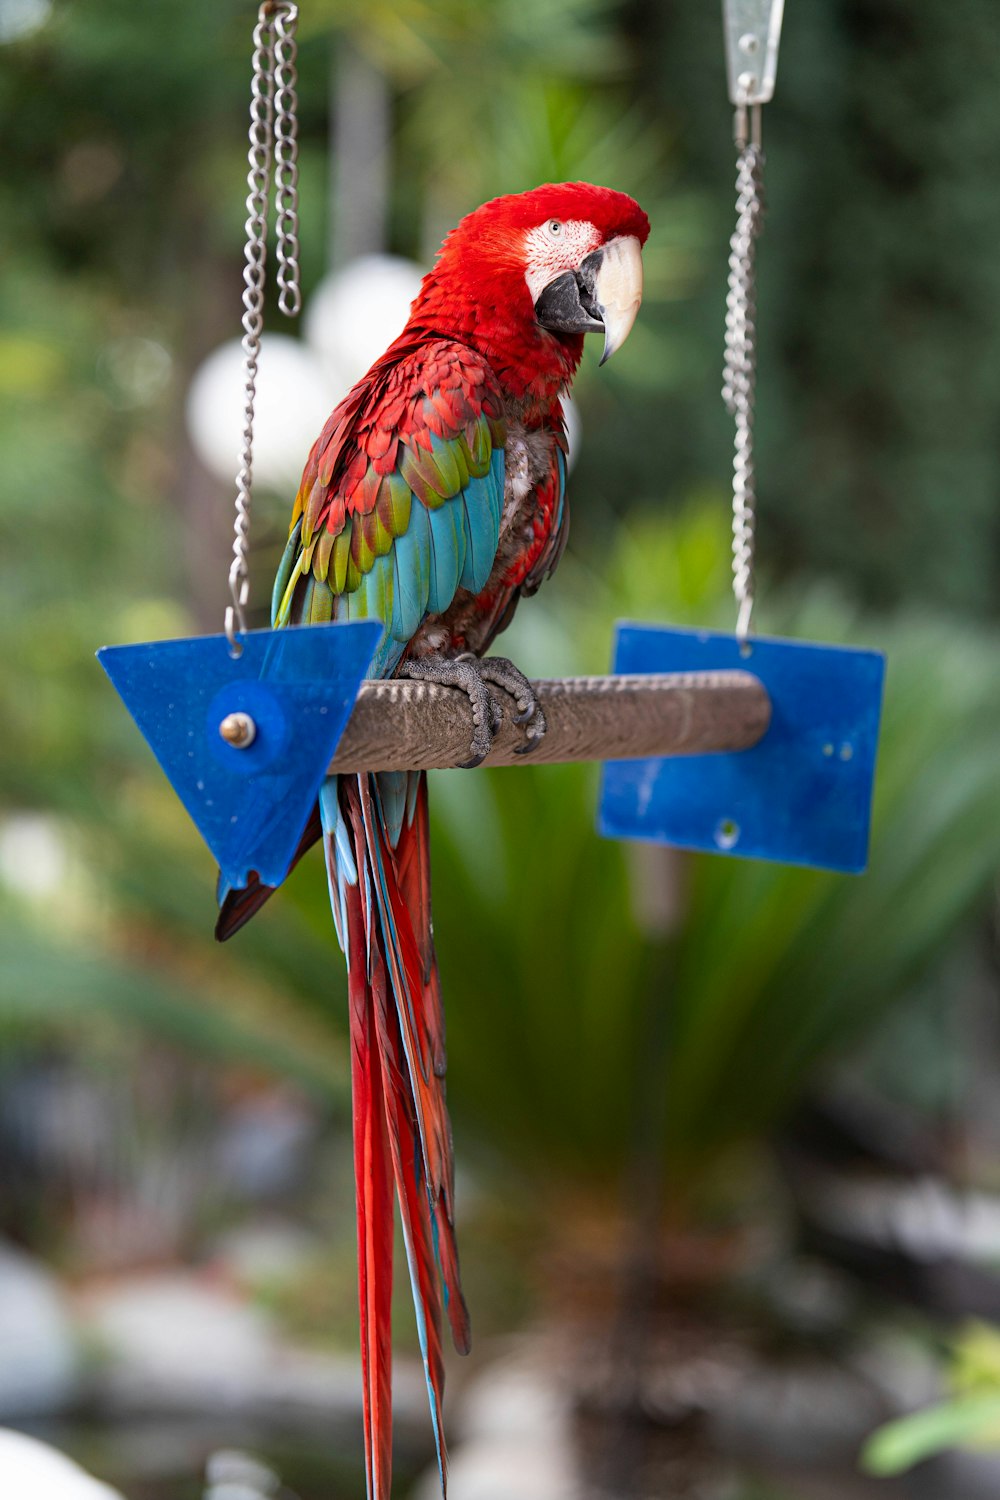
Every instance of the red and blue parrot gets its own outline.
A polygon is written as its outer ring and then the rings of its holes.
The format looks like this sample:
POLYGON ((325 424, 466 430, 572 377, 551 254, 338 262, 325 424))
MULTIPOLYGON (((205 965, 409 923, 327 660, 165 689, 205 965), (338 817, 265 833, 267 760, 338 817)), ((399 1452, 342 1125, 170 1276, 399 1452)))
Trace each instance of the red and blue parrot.
MULTIPOLYGON (((567 537, 566 436, 561 401, 579 365, 586 332, 604 333, 603 363, 627 338, 640 304, 647 217, 632 197, 605 188, 571 182, 495 199, 472 212, 449 234, 422 284, 404 331, 333 412, 309 455, 293 510, 289 539, 274 582, 273 626, 375 618, 384 627, 370 672, 457 686, 472 700, 474 730, 468 765, 481 763, 501 722, 501 702, 512 698, 529 752, 545 732, 545 718, 528 681, 506 658, 484 656, 523 596, 533 594, 558 562, 567 537)), ((398 1200, 441 1476, 447 1477, 442 1420, 444 1317, 459 1351, 469 1350, 469 1319, 460 1284, 455 1234, 452 1141, 445 1100, 444 1023, 431 917, 426 773, 380 773, 327 778, 299 852, 322 836, 334 919, 348 969, 364 1423, 368 1500, 389 1500, 391 1469, 391 1298, 395 1195, 398 1200)), ((253 880, 246 889, 225 891, 216 935, 227 939, 259 908, 272 889, 253 880)))

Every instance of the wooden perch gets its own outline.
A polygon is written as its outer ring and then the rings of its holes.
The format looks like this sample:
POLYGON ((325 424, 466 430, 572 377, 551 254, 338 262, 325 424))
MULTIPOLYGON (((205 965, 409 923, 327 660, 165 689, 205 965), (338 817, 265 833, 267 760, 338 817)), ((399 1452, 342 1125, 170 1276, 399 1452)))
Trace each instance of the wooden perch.
MULTIPOLYGON (((641 758, 745 749, 759 741, 769 725, 772 706, 760 680, 742 670, 702 673, 570 678, 534 682, 549 728, 538 748, 525 758, 515 753, 524 743, 523 727, 512 723, 513 701, 497 689, 505 714, 486 766, 641 758)), ((355 707, 329 769, 335 773, 454 767, 469 759, 472 730, 471 707, 467 696, 457 689, 413 681, 391 680, 363 683, 355 707)))

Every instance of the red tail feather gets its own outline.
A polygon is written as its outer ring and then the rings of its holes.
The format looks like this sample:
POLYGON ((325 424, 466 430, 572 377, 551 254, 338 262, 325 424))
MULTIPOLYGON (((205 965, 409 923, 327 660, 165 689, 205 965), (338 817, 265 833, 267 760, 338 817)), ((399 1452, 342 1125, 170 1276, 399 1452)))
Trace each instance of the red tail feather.
MULTIPOLYGON (((391 1368, 391 1304, 394 1232, 392 1182, 381 1066, 363 954, 365 921, 362 892, 356 886, 348 891, 348 927, 352 953, 362 956, 350 967, 349 985, 354 1147, 358 1241, 359 1297, 367 1483, 369 1500, 386 1500, 390 1492, 392 1447, 391 1368)), ((384 970, 376 956, 372 978, 373 986, 385 987, 384 970)))
POLYGON ((391 1151, 409 1269, 412 1281, 431 1404, 437 1452, 442 1478, 446 1475, 447 1458, 442 1423, 444 1375, 441 1294, 429 1200, 424 1179, 417 1127, 406 1085, 406 1069, 397 1025, 383 987, 375 992, 377 1023, 391 1151))
POLYGON ((448 1314, 456 1346, 465 1353, 470 1345, 468 1315, 461 1291, 453 1219, 453 1160, 444 1089, 444 1037, 438 977, 431 928, 426 782, 421 778, 412 822, 405 821, 395 849, 389 845, 377 777, 343 778, 340 793, 358 871, 358 884, 346 886, 354 1089, 355 1148, 361 1267, 362 1348, 365 1376, 365 1426, 371 1500, 387 1500, 390 1397, 384 1378, 390 1343, 388 1293, 376 1283, 383 1274, 391 1282, 391 1202, 386 1209, 388 1161, 390 1157, 400 1206, 443 1482, 445 1455, 441 1418, 444 1377, 441 1280, 446 1288, 448 1314), (380 1128, 372 1117, 376 1108, 382 1112, 380 1128))
POLYGON ((454 1226, 454 1164, 451 1129, 446 1107, 444 1079, 446 1063, 445 1027, 431 917, 427 775, 421 774, 413 821, 403 829, 394 855, 398 886, 393 894, 393 908, 399 930, 409 927, 417 950, 406 971, 414 1003, 414 1049, 420 1061, 420 1083, 414 1087, 419 1099, 426 1101, 424 1118, 433 1120, 434 1159, 426 1164, 437 1214, 438 1244, 442 1276, 447 1290, 447 1310, 455 1347, 462 1354, 469 1352, 471 1335, 468 1312, 461 1289, 454 1226))

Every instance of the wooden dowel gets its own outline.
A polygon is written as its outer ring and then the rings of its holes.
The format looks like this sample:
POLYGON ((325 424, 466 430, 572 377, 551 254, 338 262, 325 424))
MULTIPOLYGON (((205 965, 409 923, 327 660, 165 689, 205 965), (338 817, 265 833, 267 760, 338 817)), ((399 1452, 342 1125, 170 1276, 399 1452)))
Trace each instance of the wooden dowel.
MULTIPOLYGON (((756 677, 740 670, 705 673, 570 678, 534 682, 549 728, 540 745, 526 758, 515 753, 524 743, 523 728, 512 722, 513 701, 496 689, 506 714, 485 766, 635 758, 745 749, 756 743, 769 727, 771 708, 767 692, 756 677)), ((472 730, 471 708, 467 695, 453 688, 413 681, 391 680, 363 684, 355 707, 329 770, 336 773, 453 767, 469 759, 472 730)))

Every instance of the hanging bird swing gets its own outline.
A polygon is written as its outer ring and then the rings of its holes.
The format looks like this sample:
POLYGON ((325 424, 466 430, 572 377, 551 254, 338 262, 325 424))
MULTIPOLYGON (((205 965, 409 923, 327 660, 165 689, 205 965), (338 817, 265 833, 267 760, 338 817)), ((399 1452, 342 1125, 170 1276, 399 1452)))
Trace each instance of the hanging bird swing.
POLYGON ((754 458, 754 404, 757 368, 756 251, 763 220, 761 114, 775 86, 783 0, 723 0, 727 74, 737 152, 737 224, 730 243, 723 398, 736 423, 733 474, 733 588, 738 611, 735 635, 626 624, 617 627, 613 664, 618 674, 713 672, 746 668, 766 691, 771 710, 768 731, 738 754, 635 759, 604 768, 599 823, 608 836, 663 842, 684 848, 860 873, 866 868, 885 661, 880 652, 753 637, 756 482, 754 458))
POLYGON ((308 846, 323 839, 335 925, 348 962, 366 1467, 370 1500, 387 1500, 391 1470, 390 1297, 396 1186, 442 1481, 447 1468, 441 1418, 444 1318, 459 1349, 468 1348, 469 1322, 459 1283, 440 991, 431 929, 426 769, 589 759, 605 761, 599 826, 608 835, 849 870, 864 868, 884 660, 876 653, 753 637, 755 253, 761 218, 760 112, 773 89, 782 4, 727 0, 724 9, 738 152, 738 225, 731 244, 725 397, 735 418, 734 582, 739 612, 734 636, 633 625, 618 627, 614 676, 529 683, 510 661, 485 654, 518 605, 556 567, 567 533, 565 437, 561 400, 576 371, 587 332, 603 333, 605 360, 627 336, 641 301, 646 215, 627 195, 578 183, 551 185, 483 205, 452 231, 416 297, 406 329, 334 411, 308 457, 274 591, 271 629, 247 629, 255 385, 262 330, 269 195, 276 193, 279 306, 290 317, 299 311, 294 4, 266 0, 254 31, 243 331, 246 400, 228 609, 220 635, 104 648, 98 658, 221 866, 219 937, 229 937, 262 905, 308 846))

